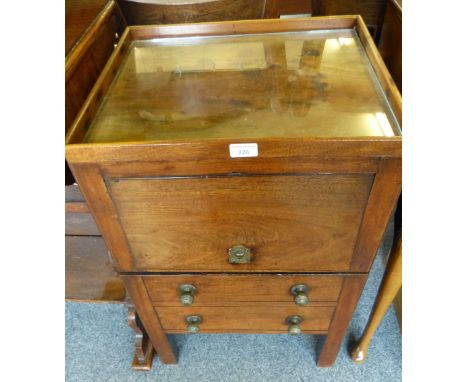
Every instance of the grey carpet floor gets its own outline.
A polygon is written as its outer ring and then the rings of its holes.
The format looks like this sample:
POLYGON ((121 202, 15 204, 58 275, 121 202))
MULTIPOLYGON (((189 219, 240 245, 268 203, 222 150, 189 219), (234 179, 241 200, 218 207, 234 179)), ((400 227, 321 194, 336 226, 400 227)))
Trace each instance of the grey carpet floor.
POLYGON ((350 358, 347 349, 350 343, 362 333, 371 310, 384 270, 382 258, 388 250, 389 242, 387 238, 372 269, 336 362, 332 368, 317 368, 315 364, 318 347, 324 337, 303 335, 298 336, 280 335, 226 335, 222 334, 188 335, 171 335, 171 339, 179 350, 177 365, 163 365, 156 356, 150 372, 132 371, 131 366, 133 355, 133 332, 127 325, 126 308, 121 304, 66 303, 66 381, 72 382, 97 381, 179 381, 214 382, 275 381, 281 382, 318 381, 365 381, 400 381, 402 365, 401 355, 401 335, 396 315, 392 306, 388 311, 372 341, 367 362, 361 365, 355 365, 350 358))

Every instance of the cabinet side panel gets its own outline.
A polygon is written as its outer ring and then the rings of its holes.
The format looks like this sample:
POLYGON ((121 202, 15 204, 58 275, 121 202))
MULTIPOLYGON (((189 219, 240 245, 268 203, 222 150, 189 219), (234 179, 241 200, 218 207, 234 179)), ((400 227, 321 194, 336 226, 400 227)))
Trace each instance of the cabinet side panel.
POLYGON ((373 261, 383 237, 386 228, 401 193, 401 159, 382 159, 370 194, 368 203, 364 215, 350 268, 354 272, 369 272, 373 261))

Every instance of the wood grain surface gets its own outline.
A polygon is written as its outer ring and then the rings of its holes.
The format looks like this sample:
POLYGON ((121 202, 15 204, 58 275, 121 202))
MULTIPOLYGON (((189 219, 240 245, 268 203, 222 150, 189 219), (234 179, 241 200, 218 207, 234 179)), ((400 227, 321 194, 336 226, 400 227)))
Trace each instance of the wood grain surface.
POLYGON ((363 275, 359 275, 351 276, 345 279, 341 293, 330 325, 328 334, 321 350, 317 365, 320 367, 328 367, 333 366, 337 356, 350 321, 352 317, 367 279, 367 274, 363 275))
POLYGON ((146 2, 138 1, 129 1, 125 0, 119 2, 127 20, 130 25, 172 24, 196 22, 250 19, 264 18, 265 13, 265 7, 268 0, 222 0, 186 1, 181 2, 173 1, 150 1, 146 2))
POLYGON ((171 43, 137 41, 131 44, 117 76, 108 91, 83 140, 90 143, 169 140, 231 139, 255 139, 269 137, 285 138, 294 137, 375 137, 399 135, 397 122, 388 108, 384 95, 374 81, 370 63, 360 46, 358 37, 354 31, 329 32, 218 37, 202 40, 187 39, 171 43))
POLYGON ((177 363, 177 358, 167 337, 163 329, 158 315, 152 306, 142 279, 137 275, 126 275, 122 277, 132 302, 134 305, 141 321, 161 362, 165 364, 173 364, 177 363))
POLYGON ((83 195, 97 224, 99 230, 103 235, 104 240, 108 249, 112 255, 118 270, 127 269, 132 269, 132 265, 133 261, 123 232, 116 213, 115 208, 108 193, 103 179, 100 170, 97 166, 87 165, 82 166, 71 165, 71 169, 80 185, 83 195))
POLYGON ((105 8, 100 0, 90 0, 80 1, 74 0, 65 3, 71 3, 66 22, 66 36, 68 29, 70 35, 74 36, 71 40, 76 41, 72 49, 66 51, 65 78, 65 127, 67 131, 78 113, 105 65, 125 27, 125 21, 114 1, 106 1, 105 8), (89 22, 89 24, 76 27, 74 19, 89 22), (101 12, 95 12, 98 4, 103 6, 101 12), (78 30, 83 34, 75 37, 78 30), (86 12, 81 9, 81 5, 85 8, 86 12))
POLYGON ((67 54, 80 39, 108 2, 108 0, 65 0, 65 53, 67 54))
POLYGON ((311 0, 279 0, 279 15, 303 14, 312 14, 312 4, 311 0))
POLYGON ((245 275, 237 274, 235 275, 166 275, 142 276, 153 304, 157 306, 181 306, 179 299, 180 295, 179 288, 180 284, 191 284, 197 288, 192 307, 247 302, 284 302, 294 306, 294 298, 290 291, 291 287, 297 284, 306 284, 310 290, 307 294, 310 302, 330 302, 337 301, 343 281, 344 276, 336 275, 325 276, 309 275, 245 275))
POLYGON ((373 177, 369 175, 306 175, 302 176, 257 176, 198 178, 162 178, 109 180, 108 185, 125 235, 132 252, 135 267, 133 271, 205 271, 237 272, 282 271, 311 272, 348 271, 360 223, 368 197, 373 177), (228 264, 227 250, 234 245, 245 245, 253 251, 253 261, 249 264, 228 264))
POLYGON ((312 10, 312 16, 339 15, 347 15, 352 14, 361 15, 371 34, 377 41, 380 33, 386 5, 386 0, 311 0, 312 10))
POLYGON ((245 306, 241 305, 228 307, 224 306, 212 307, 158 307, 157 311, 164 329, 169 333, 186 332, 187 325, 185 318, 190 315, 198 315, 202 317, 204 321, 199 325, 200 333, 206 333, 214 331, 232 332, 251 331, 257 333, 288 333, 288 326, 286 323, 286 317, 293 315, 299 315, 305 320, 299 325, 304 332, 309 331, 327 332, 331 318, 335 309, 333 306, 295 307, 277 307, 273 309, 270 305, 264 305, 258 302, 257 306, 245 306))
POLYGON ((369 272, 372 264, 381 242, 387 226, 392 214, 395 210, 398 199, 401 193, 402 181, 402 163, 401 159, 382 159, 374 182, 365 213, 363 217, 358 239, 357 240, 351 265, 351 270, 358 272, 369 272))
POLYGON ((114 269, 109 257, 104 241, 101 237, 77 236, 65 236, 65 296, 67 300, 77 300, 111 302, 122 302, 125 297, 125 288, 122 281, 117 273, 114 269))
POLYGON ((402 92, 402 7, 394 0, 387 0, 387 5, 380 38, 378 45, 379 51, 401 94, 402 92))

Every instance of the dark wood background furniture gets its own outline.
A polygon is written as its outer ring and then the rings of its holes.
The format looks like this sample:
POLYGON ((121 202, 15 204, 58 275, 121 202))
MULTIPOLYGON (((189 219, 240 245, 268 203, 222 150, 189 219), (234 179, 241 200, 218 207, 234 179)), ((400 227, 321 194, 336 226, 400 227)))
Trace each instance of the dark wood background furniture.
POLYGON ((378 46, 381 55, 400 92, 402 92, 402 4, 401 0, 387 0, 387 4, 382 29, 381 35, 378 46))
POLYGON ((65 277, 65 296, 67 300, 80 301, 113 302, 123 302, 125 298, 125 289, 122 281, 114 268, 104 241, 84 200, 77 185, 70 185, 65 187, 65 277))
POLYGON ((163 363, 177 362, 165 334, 184 332, 243 332, 327 334, 317 365, 332 366, 401 188, 401 98, 361 18, 353 16, 306 19, 241 21, 221 23, 128 27, 67 135, 66 156, 153 345, 163 363), (171 45, 171 37, 219 36, 185 41, 183 47, 171 45), (371 65, 384 92, 373 81, 367 66, 371 65), (156 38, 165 38, 169 45, 146 41, 156 38), (300 31, 340 30, 309 35, 300 31), (365 54, 356 48, 357 38, 363 43, 365 54), (226 285, 244 285, 236 293, 226 285), (256 142, 257 154, 247 145, 256 142), (267 32, 285 32, 268 36, 267 32))
POLYGON ((311 14, 311 0, 187 0, 182 3, 172 0, 138 0, 134 1, 124 0, 118 0, 130 26, 131 25, 172 24, 177 23, 219 21, 228 20, 261 19, 262 18, 277 18, 282 15, 301 14, 311 14))
POLYGON ((371 34, 375 41, 378 41, 386 7, 386 0, 311 0, 312 4, 312 12, 313 16, 340 15, 357 14, 361 15, 371 34))
POLYGON ((275 16, 276 17, 287 15, 295 15, 299 14, 304 15, 308 14, 311 15, 312 13, 312 7, 311 0, 276 0, 278 10, 275 16))
MULTIPOLYGON (((125 28, 126 24, 118 6, 114 1, 102 0, 66 0, 65 57, 65 127, 67 131, 79 112, 125 28)), ((123 301, 125 297, 125 289, 123 283, 113 267, 104 242, 77 184, 75 183, 72 175, 66 166, 65 207, 65 265, 65 297, 69 300, 110 301, 123 301)))
MULTIPOLYGON (((401 94, 402 92, 402 0, 387 0, 387 4, 382 31, 378 47, 381 55, 388 69, 401 94)), ((402 324, 402 292, 400 288, 394 300, 394 306, 399 319, 400 327, 402 324)), ((402 218, 401 214, 402 206, 402 201, 400 196, 399 203, 395 220, 395 231, 401 233, 402 227, 402 218)))
MULTIPOLYGON (((107 302, 127 302, 129 326, 135 331, 135 354, 132 365, 135 370, 148 370, 152 364, 154 349, 129 297, 126 298, 126 292, 122 279, 115 270, 104 240, 71 173, 66 164, 65 179, 65 295, 67 300, 78 301, 107 302)), ((116 2, 105 0, 66 0, 65 87, 66 113, 66 132, 75 119, 118 42, 126 26, 125 20, 116 2)))
POLYGON ((126 24, 120 9, 114 1, 92 0, 66 0, 66 33, 65 37, 66 43, 65 81, 66 109, 66 118, 65 125, 67 131, 80 109, 107 61, 124 29, 126 24))
POLYGON ((134 1, 120 0, 119 3, 130 25, 159 24, 170 24, 192 22, 202 22, 220 20, 230 20, 253 19, 264 18, 268 13, 266 6, 269 0, 189 0, 181 4, 175 1, 169 0, 160 0, 134 1))
MULTIPOLYGON (((402 211, 402 200, 400 195, 400 197, 395 215, 395 231, 393 245, 386 269, 386 271, 369 319, 365 329, 361 337, 351 353, 352 359, 357 363, 361 363, 365 361, 368 355, 368 349, 373 336, 390 306, 393 302, 401 327, 402 325, 402 211)), ((402 14, 401 1, 388 0, 386 12, 379 45, 379 50, 400 92, 402 91, 402 14)))

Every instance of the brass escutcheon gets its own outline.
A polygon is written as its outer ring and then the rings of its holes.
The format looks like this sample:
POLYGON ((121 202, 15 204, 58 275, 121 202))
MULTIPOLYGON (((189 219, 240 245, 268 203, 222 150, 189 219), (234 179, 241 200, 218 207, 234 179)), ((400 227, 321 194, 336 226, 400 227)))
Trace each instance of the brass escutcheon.
POLYGON ((246 263, 250 263, 251 261, 251 250, 247 247, 243 245, 236 245, 228 249, 229 261, 229 263, 234 264, 246 263))

